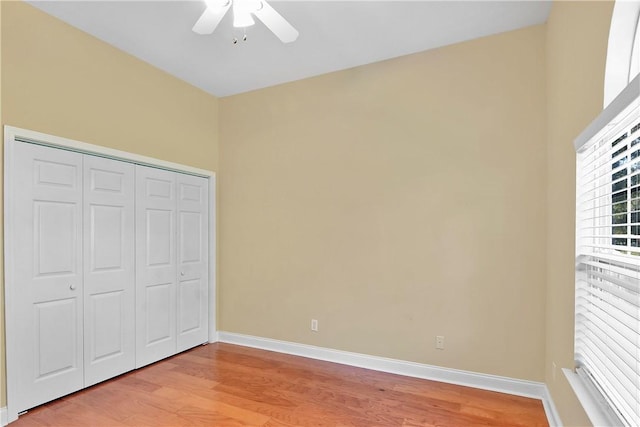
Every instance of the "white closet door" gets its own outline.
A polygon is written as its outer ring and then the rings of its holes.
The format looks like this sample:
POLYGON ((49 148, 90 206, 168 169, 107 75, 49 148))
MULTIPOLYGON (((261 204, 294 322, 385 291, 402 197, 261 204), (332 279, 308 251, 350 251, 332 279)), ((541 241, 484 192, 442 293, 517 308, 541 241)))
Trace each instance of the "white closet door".
POLYGON ((178 208, 177 220, 178 234, 178 271, 177 310, 177 351, 179 352, 203 343, 208 340, 208 193, 208 179, 184 174, 176 174, 177 180, 178 208))
POLYGON ((140 367, 176 353, 176 278, 177 274, 176 263, 176 192, 175 173, 163 170, 136 165, 136 367, 140 367))
POLYGON ((84 341, 85 387, 134 369, 135 365, 135 305, 134 202, 134 164, 92 156, 85 156, 84 161, 84 304, 84 319, 85 337, 84 341))
POLYGON ((14 346, 12 369, 18 369, 17 381, 9 385, 12 408, 22 411, 83 388, 83 336, 82 233, 82 154, 25 143, 16 143, 11 180, 14 204, 12 208, 15 241, 9 250, 15 251, 12 260, 14 276, 11 304, 12 319, 10 343, 14 346))

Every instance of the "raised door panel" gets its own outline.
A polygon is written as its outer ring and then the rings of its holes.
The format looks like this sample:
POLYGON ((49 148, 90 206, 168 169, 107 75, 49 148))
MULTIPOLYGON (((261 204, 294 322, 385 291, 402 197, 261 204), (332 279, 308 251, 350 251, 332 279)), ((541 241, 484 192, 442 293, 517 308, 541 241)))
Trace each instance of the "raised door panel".
POLYGON ((8 386, 13 410, 22 411, 83 388, 83 292, 82 269, 82 155, 75 153, 27 143, 15 143, 10 180, 13 204, 10 208, 14 226, 10 258, 14 275, 11 285, 11 317, 7 319, 7 340, 13 347, 11 366, 19 372, 12 376, 8 386))
POLYGON ((181 351, 203 343, 208 340, 208 246, 208 209, 209 205, 208 196, 208 179, 184 174, 177 174, 178 206, 178 287, 177 296, 178 300, 177 309, 177 350, 181 351))
POLYGON ((135 219, 134 202, 134 164, 92 156, 84 156, 84 279, 85 283, 84 308, 85 339, 84 346, 85 370, 85 385, 88 386, 131 370, 135 367, 135 249, 134 223, 135 219))
POLYGON ((136 353, 136 366, 140 367, 172 355, 176 353, 176 193, 175 173, 163 170, 136 165, 136 353))

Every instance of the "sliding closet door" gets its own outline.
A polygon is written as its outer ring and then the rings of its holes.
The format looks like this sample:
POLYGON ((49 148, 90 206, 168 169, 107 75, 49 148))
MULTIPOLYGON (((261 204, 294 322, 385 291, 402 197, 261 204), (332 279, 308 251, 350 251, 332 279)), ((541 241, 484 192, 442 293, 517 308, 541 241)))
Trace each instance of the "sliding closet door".
POLYGON ((179 352, 203 343, 208 340, 208 202, 208 179, 184 174, 176 174, 177 178, 178 202, 178 263, 177 318, 177 351, 179 352))
POLYGON ((84 163, 84 315, 85 337, 84 341, 85 387, 134 369, 135 365, 135 317, 134 190, 134 164, 92 156, 84 156, 84 163))
POLYGON ((176 263, 176 190, 175 173, 143 166, 136 166, 136 366, 140 367, 169 356, 176 353, 176 278, 177 274, 176 263))
POLYGON ((10 207, 13 224, 10 261, 13 274, 11 298, 7 303, 12 305, 7 327, 9 345, 13 347, 11 369, 17 369, 18 373, 12 373, 9 387, 12 410, 22 411, 83 388, 83 338, 82 225, 82 154, 25 143, 15 143, 14 159, 9 177, 13 203, 10 207))

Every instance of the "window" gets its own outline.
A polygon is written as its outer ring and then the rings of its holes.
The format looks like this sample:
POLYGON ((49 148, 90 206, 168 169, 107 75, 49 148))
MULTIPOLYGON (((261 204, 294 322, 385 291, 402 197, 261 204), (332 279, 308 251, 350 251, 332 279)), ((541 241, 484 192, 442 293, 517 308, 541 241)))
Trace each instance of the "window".
POLYGON ((575 141, 577 153, 576 224, 576 254, 575 371, 564 370, 568 379, 594 425, 615 425, 640 426, 640 76, 640 1, 616 1, 610 27, 604 86, 604 110, 575 141))
POLYGON ((576 314, 575 355, 578 371, 592 386, 599 398, 606 406, 610 423, 631 426, 640 426, 640 77, 636 77, 582 134, 577 141, 576 266, 576 314))

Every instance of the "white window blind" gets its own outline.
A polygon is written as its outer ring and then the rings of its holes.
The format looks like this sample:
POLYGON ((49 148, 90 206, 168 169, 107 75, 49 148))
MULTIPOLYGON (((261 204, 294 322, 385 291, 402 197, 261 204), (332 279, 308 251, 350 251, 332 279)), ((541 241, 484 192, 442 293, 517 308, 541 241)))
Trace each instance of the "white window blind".
POLYGON ((640 104, 638 95, 640 83, 636 77, 627 87, 577 140, 576 263, 576 304, 575 357, 577 366, 593 384, 616 421, 621 425, 640 426, 640 104))

